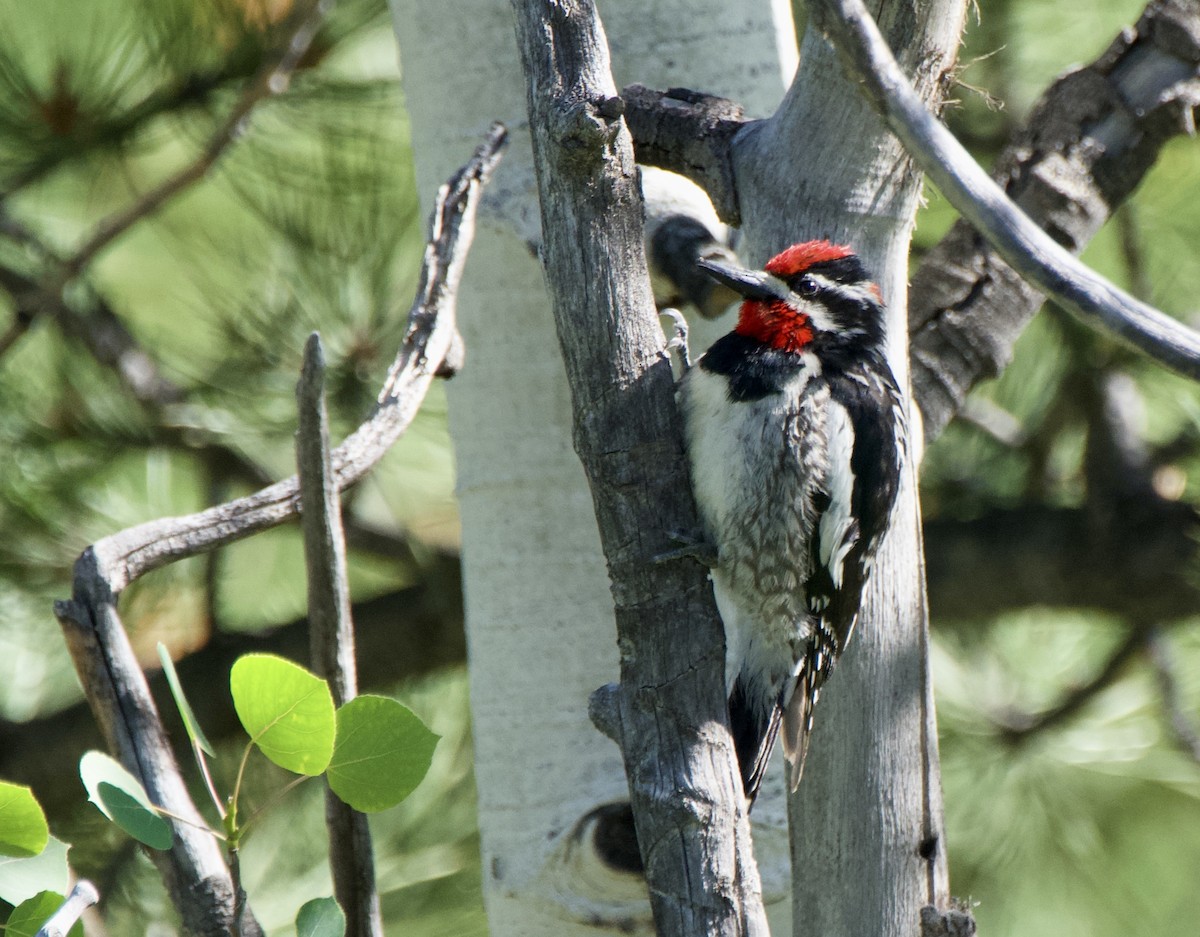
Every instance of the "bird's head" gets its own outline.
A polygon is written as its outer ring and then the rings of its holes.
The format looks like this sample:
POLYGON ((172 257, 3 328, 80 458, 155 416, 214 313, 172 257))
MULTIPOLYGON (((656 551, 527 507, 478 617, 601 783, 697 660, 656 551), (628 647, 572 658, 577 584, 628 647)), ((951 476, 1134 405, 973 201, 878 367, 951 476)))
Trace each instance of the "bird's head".
POLYGON ((749 270, 715 258, 703 258, 697 263, 711 276, 744 297, 735 331, 780 350, 794 352, 839 348, 846 349, 882 346, 884 331, 882 296, 878 287, 870 278, 859 259, 848 247, 821 240, 797 243, 773 257, 761 271, 749 270))

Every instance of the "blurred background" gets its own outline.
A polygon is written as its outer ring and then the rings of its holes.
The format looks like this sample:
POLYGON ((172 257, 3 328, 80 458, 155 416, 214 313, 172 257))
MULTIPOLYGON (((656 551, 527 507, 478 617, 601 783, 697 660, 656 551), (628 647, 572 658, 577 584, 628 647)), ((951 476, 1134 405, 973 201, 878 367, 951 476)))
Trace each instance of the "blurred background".
MULTIPOLYGON (((340 439, 368 413, 403 330, 423 244, 394 39, 384 0, 342 0, 299 64, 287 92, 259 102, 236 135, 217 133, 286 28, 292 0, 55 0, 41 5, 0 0, 0 588, 0 778, 33 784, 78 872, 98 882, 110 934, 172 934, 172 915, 152 866, 88 804, 75 767, 82 750, 99 745, 50 606, 70 593, 70 565, 86 544, 140 521, 192 512, 292 473, 295 384, 304 337, 318 327, 327 345, 332 435, 340 439), (101 249, 88 242, 161 183, 196 173, 155 211, 133 211, 101 249)), ((926 455, 922 476, 952 889, 973 904, 982 933, 1103 937, 1178 931, 1200 919, 1200 617, 1196 509, 1200 502, 1200 389, 1131 356, 1048 307, 1026 332, 1005 375, 981 390, 926 455)), ((355 604, 366 687, 400 697, 443 737, 429 778, 403 806, 372 819, 387 930, 417 937, 484 935, 459 584, 453 460, 441 387, 435 386, 416 422, 377 470, 345 499, 355 604)), ((247 650, 305 653, 303 560, 299 529, 286 527, 150 575, 122 595, 123 618, 147 667, 160 640, 170 647, 208 734, 224 740, 218 771, 232 778, 242 745, 225 697, 228 663, 247 650)), ((969 25, 951 126, 986 166, 1055 75, 1098 54, 1142 9, 1137 0, 1097 0, 1085 17, 1063 0, 984 0, 969 25)), ((1084 256, 1093 267, 1169 313, 1194 321, 1200 269, 1200 147, 1180 137, 1084 256)), ((320 790, 305 785, 248 840, 242 863, 253 908, 268 929, 287 934, 300 903, 329 891, 320 790)), ((929 189, 916 234, 914 266, 954 219, 937 192, 929 189)), ((251 780, 262 801, 282 782, 268 765, 251 780)))

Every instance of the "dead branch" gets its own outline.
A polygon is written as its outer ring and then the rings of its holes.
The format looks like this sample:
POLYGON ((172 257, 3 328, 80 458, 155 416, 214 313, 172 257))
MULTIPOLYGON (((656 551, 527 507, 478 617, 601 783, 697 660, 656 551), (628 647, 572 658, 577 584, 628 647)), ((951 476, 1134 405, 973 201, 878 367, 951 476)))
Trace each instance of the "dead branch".
MULTIPOLYGON (((222 545, 295 515, 299 509, 299 483, 294 476, 255 495, 187 518, 159 520, 110 537, 85 550, 76 563, 73 598, 54 606, 84 690, 110 750, 141 780, 153 802, 185 822, 174 822, 175 844, 170 852, 153 855, 189 935, 257 934, 261 932, 247 909, 235 920, 234 891, 229 870, 190 798, 173 757, 145 677, 136 660, 116 608, 119 592, 148 569, 222 545)), ((334 454, 333 470, 339 490, 365 474, 408 426, 454 339, 454 298, 470 242, 480 189, 496 165, 505 137, 504 129, 496 125, 470 162, 439 192, 419 293, 410 316, 410 326, 372 415, 334 454)))
MULTIPOLYGON (((324 355, 319 336, 315 332, 306 343, 303 368, 297 390, 299 421, 296 446, 301 493, 307 577, 311 657, 314 671, 328 681, 335 705, 340 706, 357 696, 355 646, 339 495, 331 472, 328 420, 324 396, 324 355)), ((373 847, 366 816, 342 801, 326 785, 325 810, 335 897, 346 916, 346 934, 350 937, 383 937, 379 898, 376 888, 373 847)))
POLYGON ((634 83, 621 91, 627 124, 634 139, 638 163, 666 169, 689 178, 707 192, 720 219, 728 225, 741 225, 740 211, 730 152, 733 137, 747 121, 741 106, 727 99, 676 87, 662 93, 634 83))
POLYGON ((851 72, 863 82, 864 91, 913 158, 966 220, 987 239, 996 251, 1025 279, 1084 321, 1187 377, 1200 379, 1200 335, 1163 313, 1135 299, 1082 264, 1021 211, 981 169, 947 129, 929 111, 909 85, 861 0, 824 0, 817 8, 827 11, 821 19, 851 72))
MULTIPOLYGON (((1078 254, 1133 191, 1169 140, 1192 130, 1192 112, 1200 98, 1200 8, 1188 0, 1153 0, 1134 27, 1122 30, 1098 59, 1061 77, 1043 94, 1024 127, 1017 132, 1000 155, 993 175, 1013 201, 1066 248, 1078 254)), ((970 390, 980 382, 998 375, 1011 358, 1013 343, 1044 301, 1043 293, 1020 277, 966 221, 959 221, 923 260, 911 283, 909 306, 912 379, 928 442, 933 440, 958 411, 970 390)))
MULTIPOLYGON (((478 193, 496 165, 506 132, 497 125, 471 162, 441 191, 434 215, 433 236, 426 249, 420 287, 410 315, 409 328, 380 393, 375 410, 362 425, 331 453, 334 474, 340 491, 367 473, 409 425, 456 336, 453 318, 454 299, 471 237, 478 193)), ((295 475, 243 498, 186 517, 162 519, 133 527, 97 542, 87 552, 94 555, 113 591, 118 592, 145 572, 166 564, 222 546, 299 515, 299 483, 295 475)))

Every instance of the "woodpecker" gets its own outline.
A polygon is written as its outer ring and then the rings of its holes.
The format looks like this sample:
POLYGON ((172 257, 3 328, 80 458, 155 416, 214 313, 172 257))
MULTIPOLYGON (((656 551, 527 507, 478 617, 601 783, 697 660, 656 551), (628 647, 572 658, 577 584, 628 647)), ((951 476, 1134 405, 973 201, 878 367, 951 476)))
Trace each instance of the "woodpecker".
POLYGON ((850 248, 820 240, 793 245, 771 259, 762 271, 751 271, 721 259, 701 259, 698 264, 712 277, 744 297, 735 329, 715 342, 681 380, 679 392, 692 478, 707 547, 713 552, 711 577, 726 636, 726 673, 730 723, 746 795, 752 805, 781 727, 792 791, 799 785, 818 695, 853 633, 864 585, 895 505, 906 448, 903 400, 884 354, 884 309, 880 291, 850 248))

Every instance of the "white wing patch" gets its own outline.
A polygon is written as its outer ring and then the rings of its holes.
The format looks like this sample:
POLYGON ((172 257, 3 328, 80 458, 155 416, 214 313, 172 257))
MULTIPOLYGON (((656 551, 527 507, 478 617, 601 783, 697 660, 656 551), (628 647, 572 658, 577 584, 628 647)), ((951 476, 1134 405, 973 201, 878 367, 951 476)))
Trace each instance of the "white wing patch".
POLYGON ((852 498, 855 482, 851 461, 855 440, 854 427, 848 412, 841 404, 831 400, 826 410, 826 427, 829 471, 825 488, 831 502, 819 520, 818 561, 828 570, 835 590, 842 588, 844 559, 858 538, 858 528, 852 513, 852 498))

